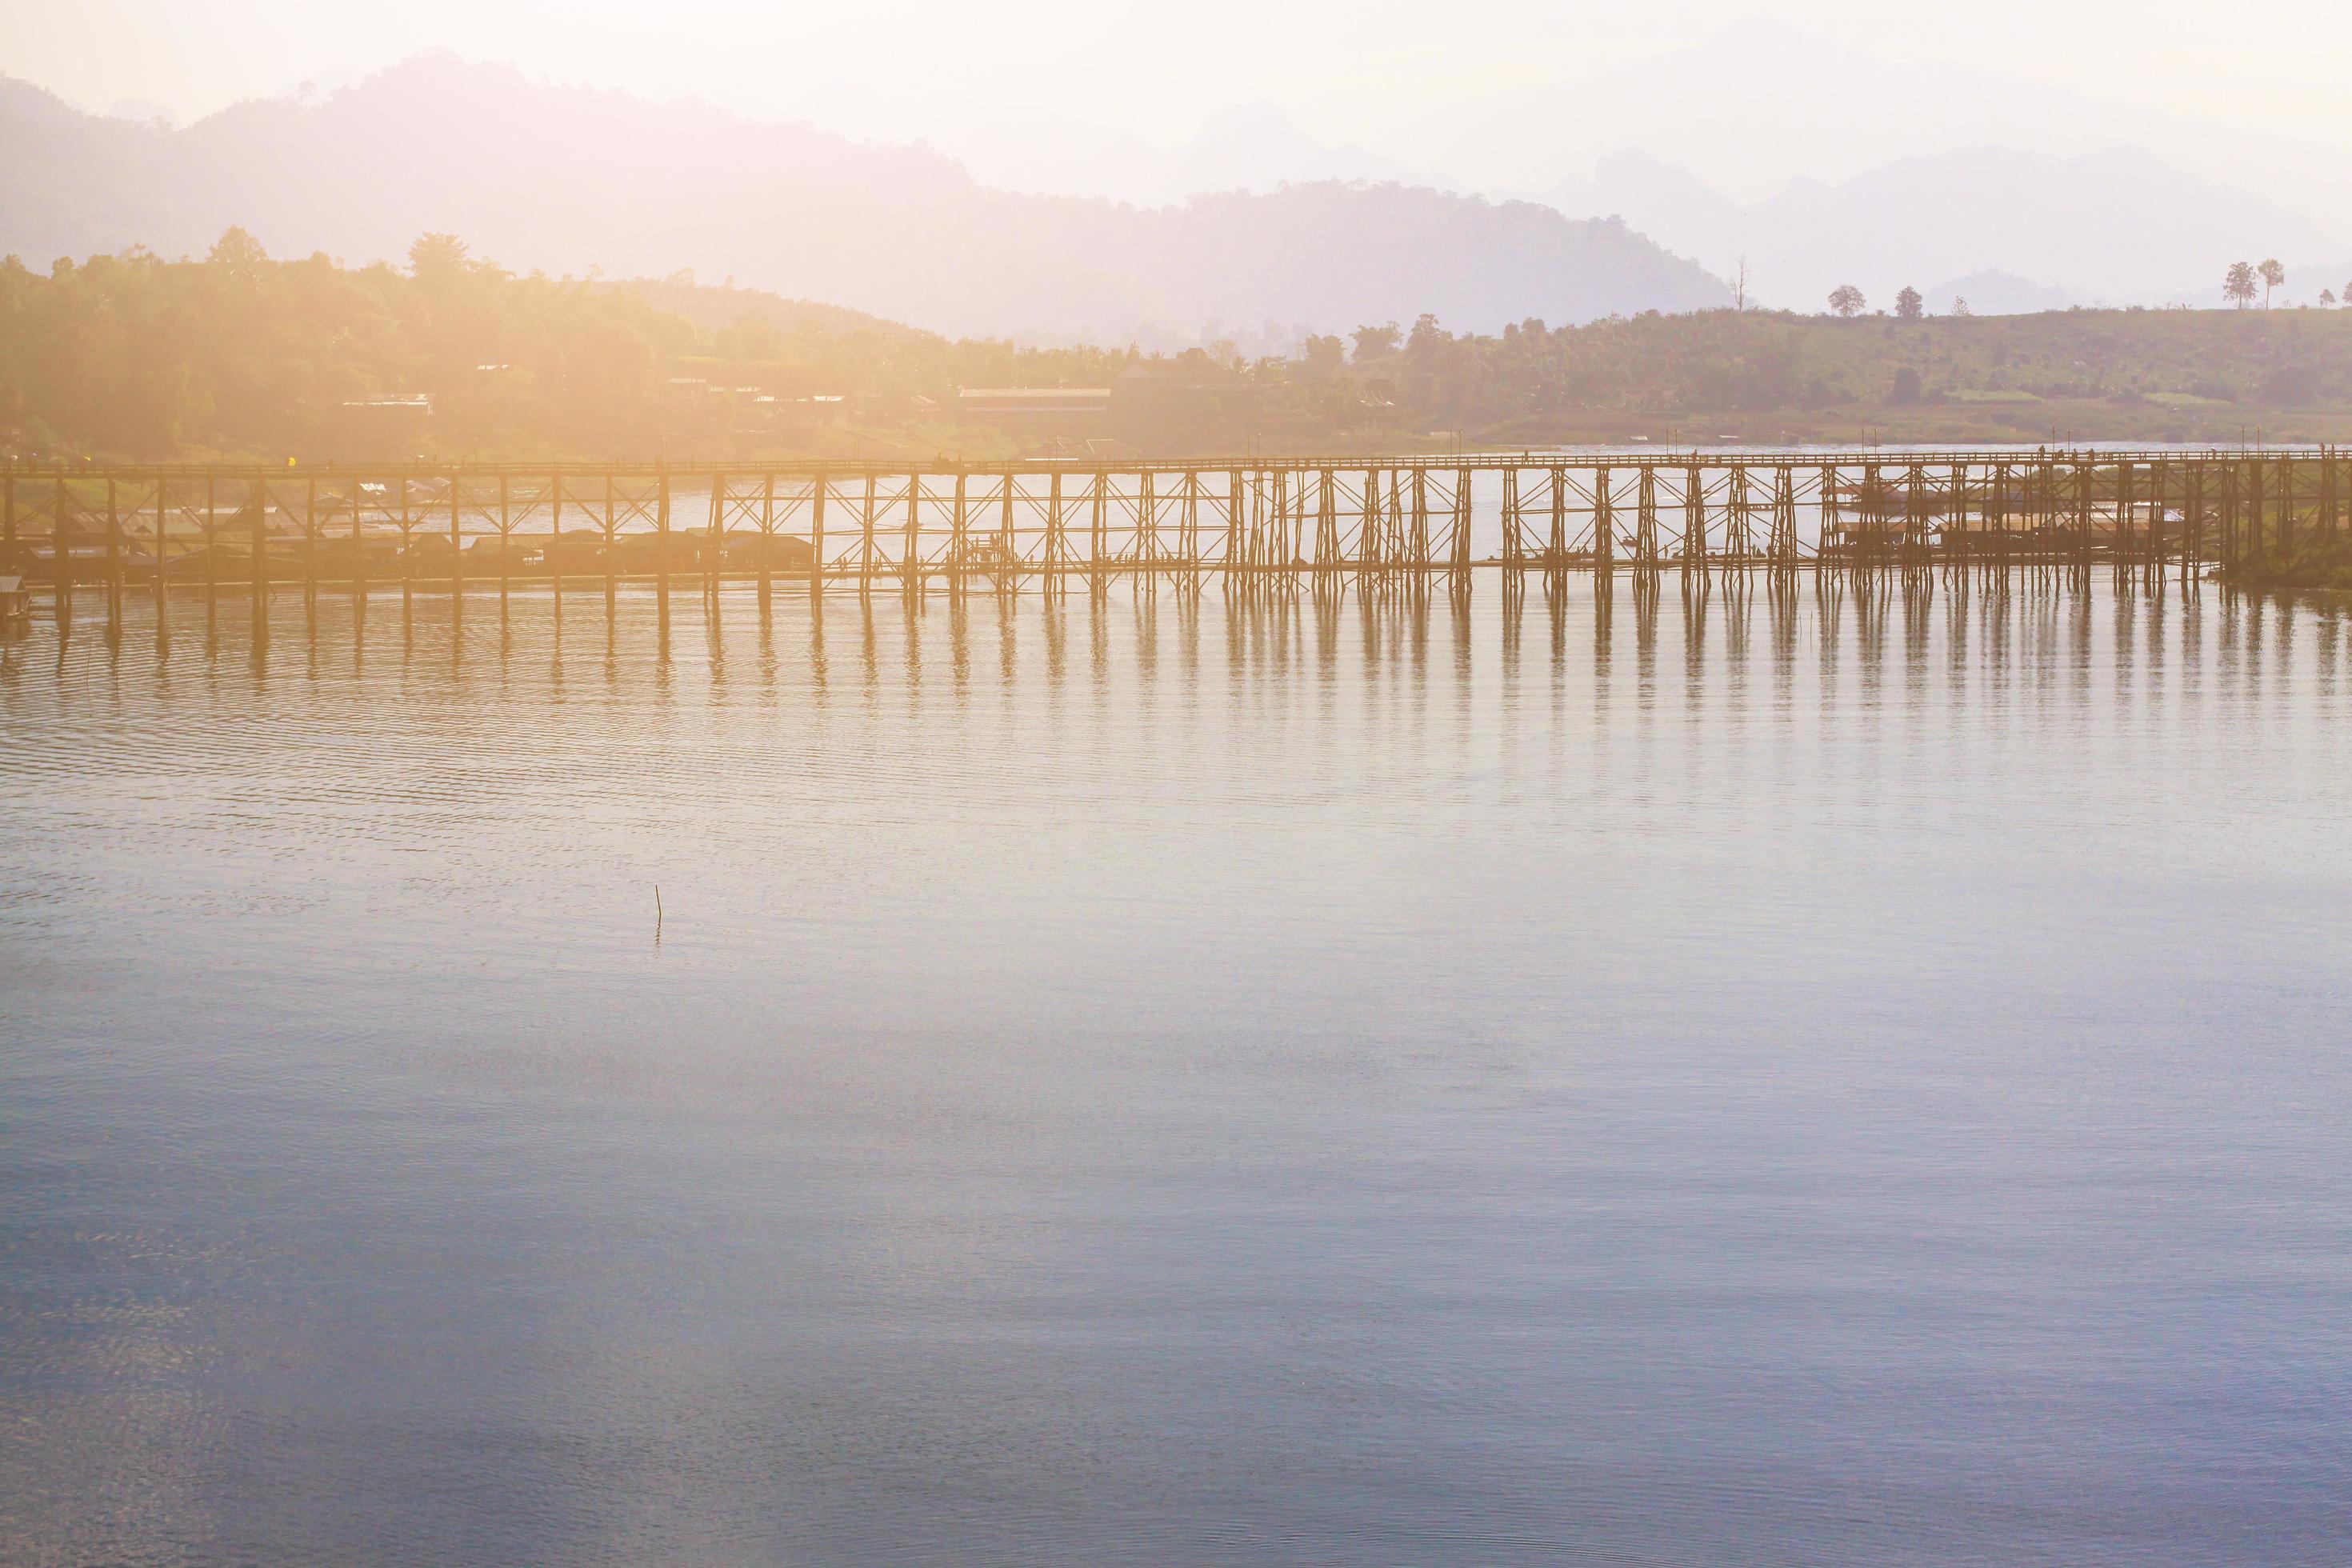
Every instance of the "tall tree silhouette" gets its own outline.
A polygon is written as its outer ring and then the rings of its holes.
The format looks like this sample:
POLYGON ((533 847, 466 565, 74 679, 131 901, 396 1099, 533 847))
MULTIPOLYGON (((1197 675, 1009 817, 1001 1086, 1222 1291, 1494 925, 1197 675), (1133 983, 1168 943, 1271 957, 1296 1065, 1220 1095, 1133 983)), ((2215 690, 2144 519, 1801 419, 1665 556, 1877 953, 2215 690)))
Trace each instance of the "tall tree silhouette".
POLYGON ((2231 263, 2227 270, 2222 293, 2239 309, 2245 309, 2256 296, 2256 276, 2252 264, 2243 261, 2231 263))
POLYGON ((1832 311, 1843 318, 1850 318, 1861 312, 1866 306, 1866 300, 1862 291, 1853 284, 1843 284, 1833 289, 1828 297, 1828 304, 1832 311))
POLYGON ((2282 264, 2276 259, 2266 259, 2259 265, 2259 274, 2263 285, 2263 309, 2269 310, 2271 291, 2284 284, 2285 275, 2282 264))

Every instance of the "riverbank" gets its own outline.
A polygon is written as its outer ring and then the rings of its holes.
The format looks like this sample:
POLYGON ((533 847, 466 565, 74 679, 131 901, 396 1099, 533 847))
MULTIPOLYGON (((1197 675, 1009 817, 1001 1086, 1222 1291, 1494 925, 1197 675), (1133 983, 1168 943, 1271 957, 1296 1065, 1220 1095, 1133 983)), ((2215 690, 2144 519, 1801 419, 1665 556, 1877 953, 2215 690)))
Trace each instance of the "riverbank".
POLYGON ((2219 576, 2228 585, 2251 591, 2289 595, 2332 595, 2352 593, 2352 542, 2340 535, 2280 550, 2273 546, 2263 552, 2225 567, 2219 576))

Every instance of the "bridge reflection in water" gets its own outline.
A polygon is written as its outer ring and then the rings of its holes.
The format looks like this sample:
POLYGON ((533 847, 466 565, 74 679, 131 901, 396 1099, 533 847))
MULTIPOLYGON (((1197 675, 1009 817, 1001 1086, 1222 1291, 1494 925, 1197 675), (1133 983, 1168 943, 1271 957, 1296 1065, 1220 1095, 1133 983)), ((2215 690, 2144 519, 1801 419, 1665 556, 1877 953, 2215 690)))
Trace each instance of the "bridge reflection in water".
POLYGON ((1315 583, 1295 594, 1261 584, 1196 595, 1131 576, 1096 593, 766 594, 737 582, 669 597, 651 584, 625 583, 610 596, 557 596, 551 584, 518 582, 505 594, 265 594, 261 616, 174 612, 183 595, 131 595, 110 614, 87 597, 22 619, 0 645, 0 693, 45 668, 73 682, 228 660, 268 672, 341 679, 392 669, 560 681, 649 665, 687 682, 744 676, 780 689, 971 690, 1037 682, 1114 689, 1130 677, 1264 680, 1269 689, 1369 679, 1389 691, 1523 693, 1531 679, 1591 675, 1597 689, 1654 690, 1671 679, 1696 693, 1842 669, 1863 679, 1918 678, 1927 663, 2038 681, 2111 663, 2131 679, 2161 679, 2168 645, 2193 656, 2202 641, 2248 679, 2271 664, 2318 660, 2319 689, 2331 692, 2338 658, 2352 655, 2352 614, 2199 584, 2068 569, 1992 571, 1971 565, 1918 571, 1504 574, 1495 593, 1426 592, 1409 579, 1315 583))

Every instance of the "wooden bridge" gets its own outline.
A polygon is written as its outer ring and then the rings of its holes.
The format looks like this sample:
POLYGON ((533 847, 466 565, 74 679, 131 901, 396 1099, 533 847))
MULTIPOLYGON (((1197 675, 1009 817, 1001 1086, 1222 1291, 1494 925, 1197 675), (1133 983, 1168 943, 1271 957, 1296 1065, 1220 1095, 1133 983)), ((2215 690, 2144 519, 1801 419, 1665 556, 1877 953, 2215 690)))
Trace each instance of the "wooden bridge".
POLYGON ((1362 581, 1467 589, 1475 570, 1525 574, 2086 569, 2101 563, 2152 580, 2284 552, 2337 531, 2352 490, 2352 458, 2336 450, 1683 451, 1078 462, 595 466, 472 464, 386 467, 0 468, 0 573, 47 586, 61 609, 82 589, 118 607, 126 592, 273 593, 508 590, 521 583, 614 595, 623 582, 786 584, 905 592, 1095 588, 1116 577, 1271 594, 1362 581))

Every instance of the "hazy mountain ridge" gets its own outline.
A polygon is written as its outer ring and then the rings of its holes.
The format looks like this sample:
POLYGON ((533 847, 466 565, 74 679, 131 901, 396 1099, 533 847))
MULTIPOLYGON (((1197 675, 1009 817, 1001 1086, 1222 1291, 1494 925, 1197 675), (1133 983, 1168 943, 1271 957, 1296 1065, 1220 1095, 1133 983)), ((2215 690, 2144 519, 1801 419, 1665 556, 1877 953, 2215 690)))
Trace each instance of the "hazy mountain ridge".
POLYGON ((1202 191, 1271 192, 1286 184, 1339 182, 1398 183, 1458 192, 1460 183, 1356 146, 1327 144, 1303 132, 1277 105, 1261 102, 1231 106, 1214 114, 1181 143, 1166 147, 1114 128, 1060 119, 1017 117, 958 103, 937 112, 920 125, 919 139, 961 162, 981 182, 1002 189, 1034 194, 1087 196, 1145 205, 1175 205, 1202 191))
MULTIPOLYGON (((1735 203, 1687 171, 1632 150, 1601 159, 1594 179, 1563 181, 1545 196, 1572 216, 1612 213, 1722 274, 1748 258, 1751 296, 1768 304, 1818 310, 1830 289, 1852 281, 1881 305, 1906 284, 1929 292, 1969 275, 1998 272, 2034 282, 2045 292, 2018 299, 2027 309, 2074 302, 2158 302, 2178 292, 2180 279, 2220 269, 2234 256, 2322 255, 2336 248, 2326 235, 2296 214, 2264 199, 2184 174, 2147 153, 2123 147, 2069 157, 2003 147, 1981 147, 1901 159, 1838 184, 1800 179, 1759 204, 1735 203)), ((1969 301, 1979 310, 2002 310, 2004 295, 1969 301)))
POLYGON ((858 143, 805 125, 751 121, 693 101, 653 103, 614 91, 535 85, 516 70, 433 55, 412 59, 312 107, 284 100, 247 102, 175 132, 83 116, 39 89, 11 82, 0 93, 0 247, 36 258, 144 245, 164 253, 198 252, 232 222, 250 229, 275 253, 394 258, 425 229, 463 233, 480 254, 519 269, 661 276, 683 267, 947 332, 1123 342, 1150 322, 1181 342, 1212 321, 1332 331, 1433 311, 1453 326, 1488 329, 1530 315, 1562 321, 1722 303, 1720 281, 1616 224, 1571 221, 1547 208, 1395 185, 1309 184, 1265 195, 1208 195, 1163 209, 993 191, 929 148, 858 143))
MULTIPOLYGON (((1664 52, 1593 71, 1564 71, 1402 121, 1379 144, 1405 144, 1479 188, 1539 192, 1599 154, 1636 147, 1745 205, 1770 200, 1799 175, 1835 187, 1903 162, 1965 152, 1990 143, 2060 160, 2133 148, 2192 179, 2242 192, 2331 232, 2330 255, 2352 246, 2352 232, 2334 232, 2352 203, 2352 149, 2270 130, 2112 99, 1975 66, 1880 57, 1851 40, 1758 17, 1664 52)), ((1974 209, 1988 229, 2016 232, 2042 215, 2014 203, 1974 209)), ((2180 221, 2183 215, 2156 207, 2134 215, 2136 229, 2180 221)))

